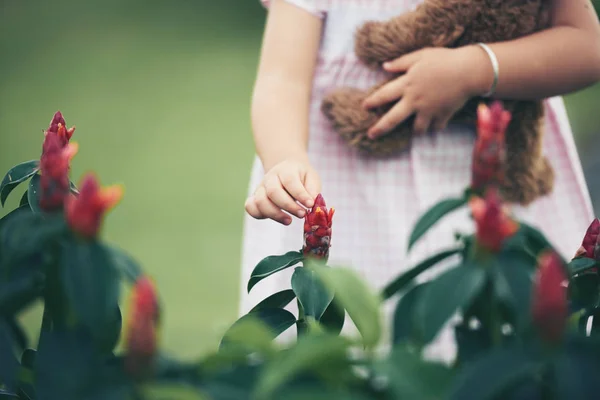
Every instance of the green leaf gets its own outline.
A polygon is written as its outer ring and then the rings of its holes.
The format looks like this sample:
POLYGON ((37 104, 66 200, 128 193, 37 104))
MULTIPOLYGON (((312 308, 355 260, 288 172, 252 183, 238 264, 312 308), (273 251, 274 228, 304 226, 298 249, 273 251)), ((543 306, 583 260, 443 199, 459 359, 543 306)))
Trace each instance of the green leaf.
POLYGON ((537 257, 543 250, 553 249, 552 244, 548 240, 542 232, 532 226, 522 222, 519 222, 519 233, 525 235, 527 242, 527 246, 532 253, 537 257))
POLYGON ((104 342, 105 339, 103 333, 106 327, 115 323, 115 310, 118 306, 120 284, 118 272, 112 261, 111 253, 98 242, 84 242, 74 239, 64 245, 62 251, 61 276, 66 296, 77 317, 95 335, 95 339, 99 342, 104 342))
POLYGON ((18 276, 7 282, 0 283, 0 317, 9 317, 19 312, 28 306, 42 294, 44 286, 45 275, 37 270, 22 276, 18 276))
POLYGON ((452 370, 440 364, 422 361, 418 353, 409 351, 403 347, 395 347, 392 351, 389 357, 375 364, 375 371, 377 379, 382 379, 388 383, 390 391, 394 399, 408 399, 431 400, 444 398, 453 377, 452 370))
POLYGON ((0 201, 2 206, 4 206, 9 194, 21 183, 36 173, 39 169, 39 160, 32 160, 17 165, 10 169, 0 184, 0 201))
POLYGON ((279 357, 271 361, 266 367, 257 384, 256 393, 258 398, 267 398, 282 385, 302 372, 330 373, 337 372, 334 367, 347 364, 347 353, 349 346, 349 341, 342 337, 329 334, 303 336, 298 340, 297 344, 288 350, 279 354, 279 357))
POLYGON ((510 397, 497 397, 513 386, 532 376, 539 370, 540 366, 523 348, 500 348, 492 350, 481 358, 461 369, 451 388, 449 399, 454 400, 475 399, 480 400, 504 398, 510 397))
MULTIPOLYGON (((250 320, 254 320, 258 321, 267 328, 269 333, 268 340, 271 341, 296 323, 296 317, 288 311, 281 308, 264 308, 245 315, 238 319, 227 331, 224 335, 221 343, 221 347, 227 344, 229 338, 236 334, 238 332, 244 327, 249 326, 256 331, 256 323, 246 321, 250 320)), ((248 340, 254 340, 256 339, 248 338, 248 340)))
POLYGON ((393 323, 393 343, 398 344, 404 342, 415 344, 418 340, 418 329, 415 325, 415 314, 416 306, 421 299, 424 291, 428 284, 428 282, 415 286, 402 296, 398 303, 394 312, 393 323))
POLYGON ((29 208, 28 194, 28 190, 26 190, 23 194, 20 200, 19 204, 20 208, 22 206, 26 206, 29 208))
POLYGON ((372 400, 372 397, 362 393, 351 392, 352 388, 336 390, 331 388, 326 389, 322 388, 303 388, 299 389, 291 389, 285 391, 285 400, 308 400, 306 399, 314 400, 372 400))
POLYGON ((10 266, 35 254, 39 254, 45 251, 48 245, 54 241, 65 235, 67 231, 65 221, 61 215, 51 216, 43 216, 39 214, 35 214, 25 209, 25 207, 21 207, 6 216, 4 221, 1 223, 0 234, 0 243, 2 247, 2 256, 6 265, 10 266))
POLYGON ((15 382, 20 364, 13 350, 13 344, 14 340, 12 336, 11 331, 5 319, 0 318, 0 360, 3 360, 0 363, 0 382, 6 384, 9 388, 12 387, 15 382))
POLYGON ((252 309, 251 309, 250 313, 263 309, 274 308, 284 308, 297 296, 292 289, 288 289, 276 293, 268 297, 263 300, 252 309))
POLYGON ((341 307, 346 310, 349 316, 355 324, 363 339, 365 346, 370 347, 375 347, 381 338, 382 330, 382 324, 380 312, 380 298, 372 292, 363 279, 362 279, 354 272, 348 269, 342 268, 318 267, 315 265, 308 266, 304 267, 313 269, 327 287, 335 293, 336 302, 341 307))
POLYGON ((260 261, 255 268, 252 273, 248 283, 247 290, 248 292, 259 282, 263 279, 273 274, 302 262, 303 256, 301 252, 297 251, 291 251, 283 255, 273 256, 269 256, 260 261))
POLYGON ((291 282, 292 288, 304 311, 304 315, 319 320, 333 299, 334 295, 332 291, 327 289, 319 279, 314 271, 303 267, 297 267, 292 275, 291 282))
POLYGON ((456 254, 460 253, 463 249, 453 249, 451 250, 444 251, 429 258, 423 261, 411 269, 402 274, 384 288, 382 295, 383 299, 386 300, 390 298, 410 284, 415 278, 440 262, 456 254))
POLYGON ((557 399, 561 399, 594 400, 598 398, 598 392, 600 389, 600 383, 597 378, 600 373, 600 369, 598 364, 598 360, 581 351, 586 349, 577 349, 579 351, 569 348, 568 351, 562 352, 554 359, 553 366, 553 380, 552 385, 557 399))
POLYGON ((121 275, 133 284, 143 275, 143 271, 141 267, 133 257, 128 254, 123 250, 115 246, 105 246, 112 258, 112 262, 115 266, 121 275))
POLYGON ((345 310, 341 306, 336 303, 336 298, 334 298, 327 308, 319 321, 322 326, 326 328, 327 331, 333 334, 338 334, 342 331, 345 320, 345 310))
POLYGON ((486 280, 486 274, 484 270, 473 265, 469 264, 463 264, 445 272, 430 283, 424 293, 416 314, 417 320, 421 325, 421 331, 423 342, 428 343, 434 339, 437 334, 443 326, 455 312, 462 308, 466 308, 484 287, 486 280))
POLYGON ((198 390, 183 383, 178 384, 176 383, 171 383, 157 382, 143 385, 141 389, 145 400, 165 400, 169 399, 178 400, 209 400, 209 398, 202 395, 198 390))
POLYGON ((593 259, 587 258, 581 257, 583 258, 577 258, 568 263, 568 268, 571 274, 572 275, 576 275, 595 267, 598 267, 598 263, 593 259))
POLYGON ((42 211, 40 208, 40 174, 34 174, 31 179, 27 191, 27 195, 28 203, 31 209, 35 213, 41 213, 42 211))
POLYGON ((526 254, 510 252, 512 253, 501 254, 493 266, 493 274, 494 278, 493 285, 495 296, 512 311, 514 318, 514 323, 518 329, 524 328, 529 321, 530 313, 530 308, 523 306, 530 304, 531 289, 533 284, 533 278, 535 266, 526 254))
POLYGON ((438 203, 428 210, 417 222, 414 227, 409 240, 408 251, 410 251, 415 243, 436 223, 445 216, 463 206, 467 203, 467 197, 465 196, 459 198, 453 198, 444 200, 438 203))

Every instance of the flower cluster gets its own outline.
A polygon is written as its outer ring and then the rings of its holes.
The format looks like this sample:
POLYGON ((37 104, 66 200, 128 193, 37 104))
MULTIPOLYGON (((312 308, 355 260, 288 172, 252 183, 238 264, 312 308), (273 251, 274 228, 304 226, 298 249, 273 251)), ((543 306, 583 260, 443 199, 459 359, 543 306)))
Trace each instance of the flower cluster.
POLYGON ((331 243, 332 220, 335 210, 332 208, 328 210, 325 201, 320 193, 315 200, 313 208, 305 215, 304 230, 304 235, 303 254, 314 258, 327 260, 329 255, 329 250, 331 243))

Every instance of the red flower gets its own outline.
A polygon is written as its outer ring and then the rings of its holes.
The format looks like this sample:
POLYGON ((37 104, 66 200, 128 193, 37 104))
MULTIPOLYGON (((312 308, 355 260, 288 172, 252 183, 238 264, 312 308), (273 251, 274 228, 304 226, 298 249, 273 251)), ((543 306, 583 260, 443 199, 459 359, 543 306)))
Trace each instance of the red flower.
POLYGON ((75 127, 70 128, 66 130, 66 123, 60 111, 57 111, 53 117, 48 128, 44 133, 46 137, 49 135, 53 135, 58 137, 62 146, 66 146, 75 131, 75 127))
POLYGON ((103 218, 107 211, 111 209, 121 200, 123 193, 122 187, 116 185, 102 189, 94 175, 88 174, 83 179, 78 197, 71 195, 67 197, 65 204, 65 210, 67 222, 73 231, 82 236, 89 239, 96 237, 100 229, 103 218))
POLYGON ((320 193, 315 200, 313 208, 305 215, 304 230, 304 237, 303 254, 306 256, 311 256, 315 258, 327 260, 331 241, 331 235, 332 219, 335 210, 332 208, 328 210, 325 201, 320 193))
POLYGON ((546 341, 552 343, 558 342, 563 336, 566 326, 568 315, 567 284, 568 280, 565 268, 560 258, 556 253, 549 251, 540 256, 538 268, 536 272, 536 278, 532 293, 532 315, 533 321, 538 330, 541 337, 546 341))
POLYGON ((134 285, 131 295, 129 317, 126 323, 125 338, 125 363, 128 373, 136 377, 143 376, 151 368, 153 359, 157 349, 159 316, 159 305, 156 291, 153 283, 149 277, 141 277, 134 285))
POLYGON ((582 257, 594 259, 598 259, 600 255, 600 243, 598 243, 599 236, 600 232, 600 222, 596 217, 592 222, 588 228, 582 242, 582 244, 573 258, 580 258, 582 257))
POLYGON ((40 159, 40 186, 39 205, 41 209, 48 212, 62 210, 65 199, 70 194, 70 188, 69 173, 71 160, 79 150, 77 144, 73 143, 62 144, 62 140, 58 135, 50 134, 45 137, 43 146, 44 150, 40 159))
POLYGON ((505 133, 508 125, 511 119, 511 114, 504 110, 500 102, 495 102, 488 108, 485 104, 481 104, 478 109, 478 119, 477 126, 478 136, 473 149, 472 174, 472 180, 471 185, 473 189, 480 190, 490 185, 497 185, 503 182, 504 178, 504 167, 506 158, 505 141, 505 133))
POLYGON ((476 234, 477 242, 483 247, 490 251, 495 252, 500 251, 504 241, 516 233, 518 229, 518 223, 509 217, 507 210, 502 203, 497 189, 493 187, 487 190, 485 199, 477 197, 472 197, 469 202, 472 213, 476 223, 476 234))

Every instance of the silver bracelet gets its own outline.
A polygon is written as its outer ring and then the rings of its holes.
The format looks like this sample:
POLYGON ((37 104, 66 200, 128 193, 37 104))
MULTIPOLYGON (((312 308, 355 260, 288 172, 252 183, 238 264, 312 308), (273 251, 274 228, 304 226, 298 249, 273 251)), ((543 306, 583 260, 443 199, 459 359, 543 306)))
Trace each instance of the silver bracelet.
POLYGON ((483 43, 477 43, 477 45, 483 49, 487 54, 492 64, 494 75, 494 79, 492 85, 490 89, 487 93, 483 94, 482 97, 491 97, 495 93, 499 78, 499 64, 497 58, 495 54, 489 46, 483 43))

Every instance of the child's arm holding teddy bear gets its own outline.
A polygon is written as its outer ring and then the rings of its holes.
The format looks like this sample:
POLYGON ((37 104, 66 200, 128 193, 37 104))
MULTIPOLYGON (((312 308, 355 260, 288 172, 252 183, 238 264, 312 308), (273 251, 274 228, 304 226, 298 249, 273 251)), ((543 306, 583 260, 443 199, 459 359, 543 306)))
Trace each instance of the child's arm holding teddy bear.
MULTIPOLYGON (((500 67, 500 78, 496 91, 497 98, 514 99, 540 99, 568 93, 590 86, 600 80, 600 27, 598 19, 590 0, 550 0, 550 28, 523 38, 489 45, 497 56, 500 67)), ((490 60, 482 49, 476 46, 467 46, 456 49, 432 48, 415 51, 383 65, 388 72, 404 73, 375 92, 365 101, 365 107, 372 108, 398 101, 370 130, 368 136, 375 138, 385 134, 410 116, 415 114, 415 133, 422 133, 432 129, 442 129, 450 119, 465 103, 469 98, 486 93, 492 85, 493 72, 490 60)))

